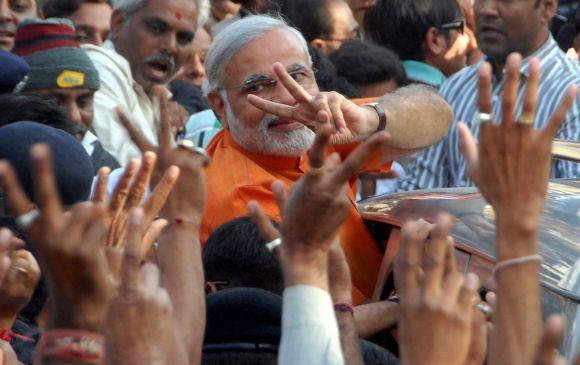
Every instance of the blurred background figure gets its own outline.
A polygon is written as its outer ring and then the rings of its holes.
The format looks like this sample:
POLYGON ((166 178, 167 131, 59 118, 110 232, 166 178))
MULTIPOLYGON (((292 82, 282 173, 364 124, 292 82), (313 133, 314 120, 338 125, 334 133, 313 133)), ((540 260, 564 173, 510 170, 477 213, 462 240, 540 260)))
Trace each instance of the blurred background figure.
POLYGON ((474 4, 474 0, 458 0, 458 2, 465 18, 465 33, 469 40, 467 51, 467 65, 471 65, 476 63, 482 59, 484 55, 479 49, 475 35, 476 26, 475 21, 473 6, 474 4))
POLYGON ((279 10, 283 17, 299 30, 304 36, 307 42, 323 51, 325 53, 329 53, 337 49, 345 42, 354 39, 360 39, 361 35, 359 25, 355 19, 351 10, 345 0, 277 0, 279 10))
POLYGON ((347 0, 348 5, 349 5, 356 20, 362 29, 364 29, 364 18, 367 12, 376 2, 376 0, 347 0))
POLYGON ((36 0, 21 0, 17 1, 9 0, 0 0, 0 49, 9 51, 13 48, 17 26, 23 20, 27 18, 38 18, 38 13, 36 0))
POLYGON ((237 20, 244 18, 250 15, 261 14, 268 12, 272 6, 272 0, 232 0, 230 1, 212 1, 212 15, 214 12, 214 8, 218 16, 222 15, 222 19, 211 27, 211 35, 213 39, 215 36, 229 25, 237 20))
POLYGON ((109 37, 111 22, 112 8, 108 0, 47 0, 42 7, 44 18, 67 18, 71 20, 75 26, 77 34, 77 41, 81 44, 89 43, 99 46, 103 44, 109 37))
POLYGON ((465 19, 456 0, 418 0, 414 1, 400 0, 380 0, 367 13, 365 19, 365 28, 368 38, 378 45, 389 48, 397 53, 403 62, 408 77, 411 81, 425 84, 438 88, 442 85, 446 78, 457 72, 466 66, 469 39, 465 33, 465 19))
POLYGON ((404 67, 398 56, 393 52, 388 49, 374 45, 365 41, 357 40, 353 40, 342 45, 340 48, 329 55, 330 61, 334 64, 338 76, 343 77, 355 87, 362 98, 380 97, 408 83, 404 67))
POLYGON ((185 108, 190 115, 203 111, 209 108, 206 98, 202 95, 201 87, 205 79, 205 68, 204 63, 207 52, 211 43, 211 35, 201 26, 196 32, 189 56, 184 65, 174 80, 170 84, 170 90, 173 95, 173 100, 185 108))
POLYGON ((30 68, 24 59, 12 53, 0 49, 0 94, 7 94, 19 91, 23 86, 29 72, 30 68))

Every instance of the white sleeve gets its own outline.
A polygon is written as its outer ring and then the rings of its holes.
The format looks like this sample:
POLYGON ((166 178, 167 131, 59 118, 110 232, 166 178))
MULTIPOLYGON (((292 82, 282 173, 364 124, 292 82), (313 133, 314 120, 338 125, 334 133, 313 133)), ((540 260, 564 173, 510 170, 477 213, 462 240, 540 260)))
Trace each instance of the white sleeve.
POLYGON ((282 337, 278 355, 278 365, 287 365, 306 364, 313 365, 345 365, 341 347, 338 327, 330 294, 322 289, 310 286, 299 285, 286 288, 283 295, 282 337))

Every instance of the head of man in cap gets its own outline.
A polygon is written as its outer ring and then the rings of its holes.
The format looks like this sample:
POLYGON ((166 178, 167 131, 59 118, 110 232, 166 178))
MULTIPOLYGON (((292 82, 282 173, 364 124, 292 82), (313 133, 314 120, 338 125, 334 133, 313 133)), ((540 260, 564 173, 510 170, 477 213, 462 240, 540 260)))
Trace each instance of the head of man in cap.
POLYGON ((26 60, 31 70, 27 81, 22 91, 36 93, 55 100, 64 107, 71 121, 83 125, 87 131, 91 128, 93 116, 93 99, 95 91, 99 89, 100 83, 98 73, 89 57, 79 46, 75 39, 75 31, 73 23, 66 19, 51 18, 47 20, 35 20, 29 19, 22 22, 18 28, 15 45, 13 52, 26 60))
POLYGON ((70 20, 66 19, 51 18, 47 20, 27 19, 19 25, 13 52, 23 57, 30 66, 30 73, 22 91, 35 93, 54 101, 63 107, 71 122, 81 126, 83 142, 97 169, 103 166, 114 168, 119 166, 115 159, 106 151, 100 145, 95 135, 90 132, 93 124, 93 102, 95 93, 100 87, 99 75, 92 61, 77 42, 74 26, 70 20))
POLYGON ((15 39, 15 36, 18 24, 27 18, 37 18, 38 16, 37 0, 20 0, 16 1, 12 0, 0 0, 0 49, 10 51, 13 47, 15 39))
POLYGON ((14 54, 0 49, 0 94, 7 94, 19 91, 24 85, 30 69, 25 60, 14 54))

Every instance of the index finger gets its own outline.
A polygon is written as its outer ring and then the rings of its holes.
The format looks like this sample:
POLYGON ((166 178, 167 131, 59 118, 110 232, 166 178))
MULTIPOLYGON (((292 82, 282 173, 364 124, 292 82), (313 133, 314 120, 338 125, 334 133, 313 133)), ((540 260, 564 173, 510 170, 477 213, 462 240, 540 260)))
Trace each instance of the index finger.
POLYGON ((141 152, 150 151, 154 149, 153 145, 148 141, 140 130, 131 122, 131 118, 128 116, 126 111, 120 108, 115 108, 119 120, 121 124, 125 129, 129 135, 131 139, 137 146, 141 152))
POLYGON ((180 170, 177 166, 171 165, 165 172, 161 180, 156 186, 144 206, 146 218, 145 217, 146 222, 152 221, 157 215, 164 205, 168 197, 179 178, 180 170))
POLYGON ((156 154, 150 151, 143 154, 142 161, 140 168, 129 191, 126 204, 125 205, 127 209, 140 205, 143 198, 148 188, 150 179, 154 169, 157 158, 156 154))
POLYGON ((95 203, 104 204, 106 203, 107 193, 107 187, 108 179, 110 172, 110 168, 105 166, 99 169, 96 183, 92 201, 95 203))
POLYGON ((31 156, 33 161, 35 177, 34 182, 37 204, 42 213, 40 218, 51 224, 55 224, 60 220, 62 213, 62 206, 54 175, 50 148, 45 144, 35 144, 31 150, 31 156))
POLYGON ((486 113, 491 114, 493 109, 492 104, 491 87, 492 69, 490 64, 484 61, 479 67, 477 72, 478 74, 478 108, 480 113, 486 113))
POLYGON ((311 147, 308 152, 309 160, 309 167, 317 169, 323 167, 325 158, 325 152, 329 144, 331 134, 332 134, 331 128, 328 126, 323 126, 317 133, 314 141, 311 147))
POLYGON ((291 77, 285 68, 280 62, 276 62, 273 66, 275 74, 277 75, 281 83, 288 91, 297 102, 302 104, 311 102, 313 98, 299 83, 291 77))
POLYGON ((386 143, 389 138, 389 134, 386 132, 380 132, 373 135, 359 146, 346 158, 342 164, 340 164, 332 174, 332 178, 336 184, 345 184, 352 176, 356 174, 363 165, 368 157, 382 145, 386 143))
POLYGON ((407 223, 402 227, 400 242, 400 250, 395 260, 395 278, 397 285, 397 290, 401 299, 401 304, 414 303, 420 298, 419 276, 419 271, 421 260, 423 245, 429 233, 431 226, 426 222, 416 221, 407 223))
POLYGON ((33 203, 30 201, 19 182, 15 172, 9 162, 5 161, 0 161, 0 184, 4 192, 4 197, 8 203, 12 215, 19 216, 26 213, 32 209, 33 203))
POLYGON ((165 96, 159 96, 160 120, 160 136, 159 141, 162 152, 171 148, 173 142, 170 111, 169 104, 169 99, 165 96))

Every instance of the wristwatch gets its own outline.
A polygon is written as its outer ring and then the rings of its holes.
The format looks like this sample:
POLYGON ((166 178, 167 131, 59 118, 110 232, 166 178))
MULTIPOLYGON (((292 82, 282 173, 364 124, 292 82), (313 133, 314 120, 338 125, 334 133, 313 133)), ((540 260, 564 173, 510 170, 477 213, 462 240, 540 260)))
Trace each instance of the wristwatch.
POLYGON ((387 123, 387 117, 385 112, 380 103, 376 102, 374 103, 363 104, 370 106, 374 109, 377 114, 379 118, 379 124, 375 132, 375 133, 381 131, 385 130, 387 123))

